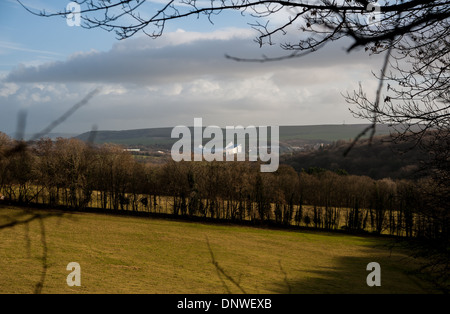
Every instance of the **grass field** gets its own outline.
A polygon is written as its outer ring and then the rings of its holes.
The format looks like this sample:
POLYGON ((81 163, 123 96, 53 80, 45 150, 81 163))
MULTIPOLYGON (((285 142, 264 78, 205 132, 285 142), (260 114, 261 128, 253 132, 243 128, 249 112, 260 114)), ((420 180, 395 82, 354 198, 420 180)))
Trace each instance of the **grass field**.
POLYGON ((64 213, 53 211, 27 210, 14 207, 0 207, 0 270, 0 293, 33 293, 38 282, 44 277, 42 293, 225 293, 332 293, 436 293, 432 285, 415 276, 413 271, 417 266, 404 252, 388 249, 386 239, 319 232, 306 232, 275 230, 227 225, 216 225, 147 218, 130 217, 85 213, 64 213), (369 262, 378 262, 381 267, 381 287, 368 287, 365 279, 370 272, 365 269, 369 262), (81 267, 81 287, 69 287, 65 280, 70 272, 65 269, 70 262, 78 262, 81 267), (239 288, 218 272, 212 261, 212 254, 221 269, 239 283, 239 288), (20 223, 36 214, 59 214, 41 220, 35 219, 28 223, 20 223), (10 223, 16 226, 4 227, 10 223))

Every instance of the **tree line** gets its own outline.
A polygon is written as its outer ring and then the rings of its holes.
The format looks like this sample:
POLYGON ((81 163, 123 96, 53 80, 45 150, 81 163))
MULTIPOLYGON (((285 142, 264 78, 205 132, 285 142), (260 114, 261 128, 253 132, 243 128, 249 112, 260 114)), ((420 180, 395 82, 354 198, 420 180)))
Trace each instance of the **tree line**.
POLYGON ((124 211, 158 213, 182 216, 227 220, 237 222, 269 223, 284 226, 296 226, 317 228, 329 230, 345 229, 351 231, 364 231, 411 237, 419 237, 435 239, 448 238, 449 221, 446 206, 437 206, 435 200, 436 186, 431 178, 423 178, 419 180, 394 180, 387 178, 377 180, 364 176, 351 175, 342 170, 332 171, 312 167, 298 171, 288 165, 281 165, 275 173, 261 173, 258 162, 169 162, 159 165, 140 162, 119 146, 108 144, 94 146, 76 139, 42 139, 30 145, 21 144, 0 133, 0 193, 9 201, 22 204, 40 204, 50 207, 63 206, 67 208, 83 210, 94 208, 110 211, 124 211))

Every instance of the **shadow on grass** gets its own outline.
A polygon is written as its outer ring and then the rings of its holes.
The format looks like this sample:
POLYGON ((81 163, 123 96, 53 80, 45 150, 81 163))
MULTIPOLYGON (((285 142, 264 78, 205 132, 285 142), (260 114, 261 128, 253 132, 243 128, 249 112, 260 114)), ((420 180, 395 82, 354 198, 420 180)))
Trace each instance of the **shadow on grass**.
POLYGON ((40 236, 40 240, 42 248, 42 255, 40 259, 42 267, 40 279, 36 284, 34 290, 34 294, 41 294, 46 278, 48 266, 48 248, 46 236, 46 230, 44 221, 49 218, 56 217, 60 219, 63 217, 68 217, 66 213, 59 211, 52 211, 40 212, 36 210, 31 210, 27 208, 13 209, 7 206, 0 205, 0 231, 19 226, 24 226, 26 233, 26 245, 29 256, 30 254, 30 249, 29 226, 31 223, 36 222, 39 224, 40 236))
POLYGON ((313 270, 300 270, 301 278, 293 278, 286 274, 281 274, 283 280, 274 284, 274 293, 287 294, 291 293, 294 294, 433 294, 444 293, 431 283, 430 278, 422 278, 417 271, 418 268, 411 259, 385 256, 380 258, 356 257, 336 257, 332 266, 327 267, 317 266, 313 270), (367 277, 371 277, 372 270, 366 270, 367 266, 370 262, 376 262, 380 264, 380 272, 381 286, 376 286, 370 287, 367 283, 367 277))

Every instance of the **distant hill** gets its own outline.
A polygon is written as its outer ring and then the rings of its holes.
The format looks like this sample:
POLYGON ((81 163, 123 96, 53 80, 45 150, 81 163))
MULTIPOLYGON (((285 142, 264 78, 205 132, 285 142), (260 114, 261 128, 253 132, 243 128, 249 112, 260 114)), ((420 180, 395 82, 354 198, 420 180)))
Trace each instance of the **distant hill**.
MULTIPOLYGON (((280 126, 280 142, 287 147, 292 146, 309 145, 317 143, 330 143, 340 140, 349 140, 355 138, 363 129, 367 127, 367 124, 354 124, 350 125, 323 125, 301 126, 280 126)), ((171 138, 172 127, 166 127, 164 128, 157 128, 114 131, 95 131, 95 135, 91 132, 87 132, 77 136, 77 138, 86 141, 93 137, 95 143, 113 143, 131 146, 144 146, 169 148, 179 139, 171 138)), ((384 125, 377 126, 377 135, 388 135, 391 128, 384 125)), ((193 128, 191 127, 191 132, 193 135, 193 128)))
POLYGON ((137 129, 133 130, 111 131, 92 131, 76 136, 76 138, 86 141, 93 139, 94 143, 102 144, 105 143, 112 143, 130 146, 138 145, 141 146, 170 146, 178 139, 171 139, 171 132, 173 128, 167 127, 165 128, 137 129))

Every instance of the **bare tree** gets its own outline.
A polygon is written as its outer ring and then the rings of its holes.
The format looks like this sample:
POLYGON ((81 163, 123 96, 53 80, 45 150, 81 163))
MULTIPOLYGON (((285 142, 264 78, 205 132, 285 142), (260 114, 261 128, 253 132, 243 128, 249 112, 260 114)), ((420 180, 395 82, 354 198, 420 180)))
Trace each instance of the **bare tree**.
MULTIPOLYGON (((373 1, 291 0, 223 0, 219 1, 171 0, 162 1, 159 5, 141 0, 75 0, 80 6, 80 12, 73 12, 67 8, 55 13, 49 13, 44 10, 36 11, 29 8, 19 0, 17 0, 25 9, 34 14, 47 17, 56 16, 71 16, 75 13, 81 15, 82 26, 88 28, 102 28, 109 31, 115 31, 120 39, 129 38, 140 31, 155 39, 163 34, 166 24, 173 20, 184 19, 190 16, 204 16, 213 22, 214 16, 225 11, 237 10, 243 15, 247 14, 257 20, 250 25, 261 33, 257 39, 258 44, 273 43, 274 36, 292 31, 300 34, 299 29, 305 32, 308 36, 300 36, 297 43, 286 43, 283 47, 288 50, 293 50, 295 55, 300 52, 316 50, 328 42, 349 35, 354 41, 349 50, 370 44, 380 44, 414 32, 418 29, 428 28, 447 19, 449 15, 448 1, 401 0, 378 3, 373 1), (286 15, 283 23, 269 23, 266 19, 283 11, 288 9, 291 14, 286 15)), ((399 45, 401 41, 396 40, 395 44, 399 45)))
MULTIPOLYGON (((389 70, 379 77, 380 81, 384 81, 386 86, 382 100, 378 104, 368 99, 362 88, 345 98, 351 103, 356 104, 357 109, 352 111, 356 117, 367 119, 373 118, 375 122, 393 125, 397 131, 393 138, 395 142, 410 141, 413 147, 419 147, 431 153, 429 161, 425 164, 427 168, 432 167, 436 175, 435 178, 445 184, 449 182, 449 169, 450 101, 450 78, 449 74, 450 60, 450 26, 448 18, 434 23, 428 23, 411 34, 401 37, 395 50, 391 50, 387 56, 389 63, 389 70)), ((377 53, 377 47, 373 50, 377 53)))
MULTIPOLYGON (((346 97, 348 102, 356 104, 356 109, 352 111, 356 117, 366 119, 371 118, 376 123, 382 123, 394 126, 396 131, 392 137, 394 143, 408 143, 408 149, 420 149, 424 151, 426 157, 421 160, 421 170, 431 177, 431 181, 421 184, 422 206, 416 210, 429 221, 433 221, 434 228, 432 232, 426 232, 422 236, 433 240, 431 245, 429 241, 426 246, 439 247, 438 254, 427 252, 433 266, 445 264, 444 269, 448 269, 450 257, 448 253, 450 221, 450 151, 450 77, 449 73, 450 63, 450 25, 448 17, 440 20, 428 21, 415 29, 414 33, 401 36, 396 40, 398 44, 386 54, 386 62, 390 65, 379 77, 386 87, 375 102, 369 99, 362 88, 346 97)), ((448 14, 450 6, 446 5, 439 14, 448 14)), ((378 53, 376 46, 373 53, 378 53)), ((435 1, 430 1, 431 6, 435 1)))

